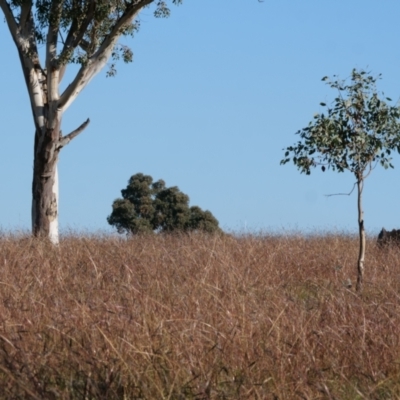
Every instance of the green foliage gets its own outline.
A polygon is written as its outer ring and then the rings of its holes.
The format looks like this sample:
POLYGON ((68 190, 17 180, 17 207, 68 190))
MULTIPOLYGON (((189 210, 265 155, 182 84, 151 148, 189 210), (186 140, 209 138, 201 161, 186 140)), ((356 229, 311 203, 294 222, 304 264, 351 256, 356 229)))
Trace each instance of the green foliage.
POLYGON ((110 225, 115 226, 119 233, 127 232, 133 234, 180 231, 185 232, 198 230, 211 233, 220 231, 217 220, 210 211, 203 211, 200 207, 196 206, 189 207, 189 197, 180 191, 178 187, 173 187, 167 188, 164 181, 160 180, 153 183, 153 177, 139 173, 131 177, 126 188, 121 191, 122 198, 116 199, 112 206, 113 209, 111 214, 107 219, 110 225))
MULTIPOLYGON (((328 168, 340 172, 347 170, 355 175, 358 195, 358 219, 360 243, 357 268, 358 274, 356 289, 360 292, 363 284, 365 249, 366 242, 362 201, 362 195, 365 178, 379 162, 384 168, 392 167, 390 153, 396 149, 400 154, 400 110, 398 106, 389 106, 385 101, 380 99, 379 94, 376 89, 376 79, 362 70, 353 69, 349 83, 338 79, 331 81, 326 75, 322 80, 339 92, 331 107, 323 103, 319 104, 327 109, 326 113, 316 114, 313 121, 305 128, 297 132, 301 139, 298 143, 287 148, 281 164, 285 164, 291 160, 302 173, 310 174, 312 167, 321 166, 322 172, 328 168)), ((384 100, 391 101, 390 97, 384 100)))
MULTIPOLYGON (((47 38, 47 32, 50 27, 57 29, 58 42, 63 44, 57 55, 59 65, 64 65, 68 63, 74 63, 85 65, 100 48, 105 41, 118 30, 118 35, 125 36, 129 35, 133 36, 140 28, 140 20, 128 18, 132 11, 142 7, 150 7, 153 2, 155 6, 153 13, 156 18, 164 18, 170 16, 170 10, 166 1, 158 0, 76 0, 72 1, 48 0, 38 0, 34 1, 24 0, 10 0, 7 4, 17 21, 27 15, 27 10, 32 10, 32 20, 28 16, 29 25, 33 24, 33 35, 38 44, 46 44, 47 38)), ((124 62, 131 62, 133 58, 132 50, 127 46, 120 44, 116 44, 111 58, 115 61, 122 58, 124 62)), ((116 75, 115 65, 113 62, 109 67, 108 76, 116 75)), ((171 0, 171 4, 180 5, 182 0, 171 0)))
POLYGON ((296 144, 285 149, 285 157, 280 164, 285 164, 291 160, 302 173, 310 174, 312 167, 321 166, 322 171, 330 168, 335 171, 342 172, 348 170, 354 174, 358 180, 363 179, 365 170, 369 172, 379 163, 385 168, 393 168, 390 157, 393 150, 400 152, 400 110, 398 106, 391 106, 386 103, 390 98, 381 99, 376 89, 376 81, 381 77, 375 78, 365 71, 353 69, 349 82, 337 79, 332 82, 327 76, 322 79, 332 88, 338 90, 338 95, 331 106, 321 103, 322 107, 326 108, 326 113, 319 113, 314 116, 314 121, 310 122, 308 126, 297 132, 301 140, 296 144))
POLYGON ((218 222, 209 210, 203 211, 200 207, 196 206, 192 206, 190 209, 190 213, 189 226, 192 230, 196 229, 211 233, 215 231, 215 227, 218 225, 218 222))
POLYGON ((160 229, 166 232, 170 232, 174 230, 178 230, 183 231, 189 229, 190 210, 188 205, 189 201, 189 197, 178 189, 178 187, 172 187, 170 188, 166 188, 158 192, 155 196, 154 204, 156 212, 155 219, 155 229, 160 229))

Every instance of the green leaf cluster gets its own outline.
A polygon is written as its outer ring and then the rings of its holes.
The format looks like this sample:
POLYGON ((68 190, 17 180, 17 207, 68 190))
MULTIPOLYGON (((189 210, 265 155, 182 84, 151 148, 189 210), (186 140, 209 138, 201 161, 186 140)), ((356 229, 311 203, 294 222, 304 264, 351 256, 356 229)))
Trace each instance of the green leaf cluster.
POLYGON ((339 172, 351 171, 359 181, 364 178, 364 172, 373 169, 378 162, 385 168, 393 168, 391 161, 391 154, 394 150, 400 153, 400 109, 398 105, 392 106, 387 104, 392 100, 376 90, 376 82, 380 75, 376 78, 365 71, 353 69, 350 78, 346 80, 340 80, 334 75, 334 81, 325 76, 322 80, 339 93, 331 106, 321 103, 320 104, 326 111, 315 115, 309 125, 295 133, 301 137, 296 144, 285 149, 285 156, 280 163, 284 165, 291 160, 303 174, 311 174, 311 168, 321 166, 322 172, 330 168, 339 172))
MULTIPOLYGON (((153 13, 156 18, 164 18, 170 16, 170 9, 166 1, 162 0, 34 0, 10 0, 7 4, 15 19, 25 29, 31 30, 35 40, 39 44, 46 44, 49 30, 56 29, 58 49, 56 57, 59 66, 74 63, 85 65, 99 50, 104 42, 117 33, 120 36, 132 36, 140 29, 140 22, 138 18, 131 20, 127 18, 130 13, 139 6, 144 7, 151 7, 154 2, 153 13)), ((133 59, 133 52, 128 46, 116 43, 112 55, 112 62, 109 67, 108 76, 116 75, 115 62, 120 59, 130 63, 133 59)), ((183 0, 170 0, 170 3, 177 5, 181 4, 183 0)))
POLYGON ((189 197, 180 191, 178 187, 166 187, 165 183, 162 179, 154 182, 151 176, 139 173, 132 176, 129 180, 127 187, 121 191, 122 197, 115 200, 112 206, 112 213, 107 219, 108 223, 117 228, 119 233, 141 234, 145 233, 178 231, 182 232, 197 231, 202 231, 211 233, 220 231, 217 220, 210 211, 203 211, 200 207, 196 206, 189 207, 189 197))

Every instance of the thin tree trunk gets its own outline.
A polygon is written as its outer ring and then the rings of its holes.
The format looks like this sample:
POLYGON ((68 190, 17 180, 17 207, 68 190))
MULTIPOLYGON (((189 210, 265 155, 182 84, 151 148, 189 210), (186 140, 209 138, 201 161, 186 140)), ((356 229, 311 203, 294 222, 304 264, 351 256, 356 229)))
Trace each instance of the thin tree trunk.
POLYGON ((364 214, 362 205, 363 177, 357 177, 357 183, 358 205, 358 215, 359 237, 359 245, 358 268, 358 272, 356 290, 361 291, 363 287, 364 273, 364 265, 365 255, 366 241, 364 223, 364 214))

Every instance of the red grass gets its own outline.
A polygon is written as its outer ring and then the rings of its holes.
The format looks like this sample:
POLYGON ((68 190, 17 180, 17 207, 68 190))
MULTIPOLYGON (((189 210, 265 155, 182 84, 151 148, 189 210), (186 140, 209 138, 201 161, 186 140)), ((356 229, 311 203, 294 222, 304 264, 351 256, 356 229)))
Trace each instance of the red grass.
POLYGON ((0 398, 76 399, 400 399, 400 287, 399 282, 400 252, 395 249, 380 251, 371 240, 367 246, 365 289, 361 295, 348 288, 347 280, 356 278, 357 239, 345 236, 293 237, 257 237, 207 236, 195 235, 168 236, 159 235, 122 240, 100 237, 67 237, 56 250, 46 243, 28 238, 0 237, 0 398))

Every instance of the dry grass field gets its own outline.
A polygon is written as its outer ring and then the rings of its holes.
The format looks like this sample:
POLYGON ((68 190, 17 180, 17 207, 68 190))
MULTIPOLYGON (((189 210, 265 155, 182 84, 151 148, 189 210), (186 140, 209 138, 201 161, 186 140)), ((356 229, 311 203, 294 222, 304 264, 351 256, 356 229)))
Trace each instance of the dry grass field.
POLYGON ((400 249, 379 250, 371 238, 367 248, 365 289, 360 295, 354 289, 358 243, 356 238, 344 235, 298 236, 204 236, 195 234, 143 237, 124 240, 98 236, 70 236, 63 239, 58 249, 29 237, 3 235, 0 240, 0 399, 332 399, 400 399, 400 249), (353 280, 353 287, 349 288, 348 279, 353 280))

